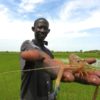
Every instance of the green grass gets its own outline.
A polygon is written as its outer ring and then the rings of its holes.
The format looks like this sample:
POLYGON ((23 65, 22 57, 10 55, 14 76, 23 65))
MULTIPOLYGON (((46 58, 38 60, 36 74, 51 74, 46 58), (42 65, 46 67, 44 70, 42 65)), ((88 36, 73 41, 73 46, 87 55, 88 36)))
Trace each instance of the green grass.
POLYGON ((0 100, 19 100, 20 90, 20 72, 12 73, 9 72, 12 71, 19 70, 20 66, 19 65, 19 55, 18 53, 8 52, 1 52, 0 55, 0 100), (8 72, 9 73, 4 73, 4 72, 8 72))
MULTIPOLYGON (((13 52, 0 52, 0 100, 19 100, 20 94, 20 72, 9 72, 12 71, 18 70, 20 69, 19 58, 19 53, 13 52), (4 72, 8 72, 9 73, 4 73, 4 72)), ((80 84, 76 83, 61 83, 60 90, 57 97, 58 99, 59 100, 92 100, 92 96, 95 89, 95 86, 85 85, 80 84)), ((55 57, 61 58, 65 58, 65 54, 59 54, 59 57, 55 52, 55 57)), ((100 95, 99 96, 98 94, 97 100, 100 100, 100 95)), ((89 55, 84 57, 87 57, 92 55, 90 54, 86 54, 89 55)), ((94 55, 96 58, 96 55, 95 54, 91 54, 94 55)), ((99 94, 100 94, 100 89, 99 90, 99 94)))
POLYGON ((99 58, 100 60, 100 51, 96 52, 89 52, 91 53, 87 52, 53 52, 54 56, 57 58, 66 58, 64 59, 68 58, 68 56, 72 53, 73 53, 79 56, 79 57, 86 58, 90 57, 99 58))
MULTIPOLYGON (((57 100, 92 100, 93 95, 95 88, 95 86, 85 85, 80 84, 76 83, 62 83, 60 89, 59 94, 58 92, 58 97, 59 99, 57 100)), ((99 96, 100 93, 100 89, 97 97, 97 100, 100 100, 100 94, 99 96)))
POLYGON ((20 89, 20 78, 19 73, 7 73, 9 74, 4 74, 0 75, 0 100, 19 100, 19 99, 20 91, 19 93, 20 89))

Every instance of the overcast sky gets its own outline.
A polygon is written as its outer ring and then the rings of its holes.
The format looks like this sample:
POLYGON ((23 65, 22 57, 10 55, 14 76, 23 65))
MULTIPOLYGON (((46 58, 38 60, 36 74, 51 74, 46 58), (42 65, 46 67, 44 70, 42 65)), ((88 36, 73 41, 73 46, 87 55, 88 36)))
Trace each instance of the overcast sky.
POLYGON ((100 50, 100 0, 0 0, 0 51, 19 51, 21 45, 24 40, 30 40, 34 38, 34 34, 31 30, 31 26, 33 25, 34 20, 40 17, 43 17, 47 18, 50 23, 50 28, 51 30, 47 38, 46 39, 49 43, 48 48, 55 51, 75 51, 84 50, 82 51, 88 50, 92 50, 96 49, 100 50))

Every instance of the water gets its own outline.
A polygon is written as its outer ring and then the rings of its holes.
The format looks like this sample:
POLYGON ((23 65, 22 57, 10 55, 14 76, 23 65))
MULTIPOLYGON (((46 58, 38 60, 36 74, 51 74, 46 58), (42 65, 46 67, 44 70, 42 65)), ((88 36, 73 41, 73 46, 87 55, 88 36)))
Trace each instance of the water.
POLYGON ((93 66, 98 67, 100 68, 100 59, 96 59, 96 63, 92 64, 93 66))

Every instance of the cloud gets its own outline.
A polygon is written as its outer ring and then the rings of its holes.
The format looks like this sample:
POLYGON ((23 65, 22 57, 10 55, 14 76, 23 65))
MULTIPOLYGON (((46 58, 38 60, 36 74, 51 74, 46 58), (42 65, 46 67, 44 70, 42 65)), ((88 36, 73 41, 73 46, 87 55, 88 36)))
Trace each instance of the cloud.
MULTIPOLYGON (((88 36, 88 33, 84 32, 86 33, 81 33, 83 30, 95 28, 100 28, 100 19, 99 21, 100 15, 100 7, 98 5, 99 5, 97 0, 96 1, 92 0, 90 1, 92 2, 90 2, 86 0, 82 1, 84 0, 74 0, 76 1, 72 0, 74 1, 63 3, 65 4, 61 6, 60 13, 57 15, 59 16, 58 19, 53 20, 55 21, 51 21, 52 26, 51 27, 52 31, 57 35, 57 34, 61 34, 62 37, 62 34, 68 35, 70 38, 70 36, 74 38, 81 36, 81 37, 88 36), (84 8, 85 12, 87 10, 89 10, 89 15, 87 15, 87 18, 84 18, 80 15, 81 16, 80 19, 81 20, 77 20, 76 16, 75 18, 73 17, 72 19, 68 19, 73 15, 72 11, 78 9, 82 9, 80 8, 84 8), (71 34, 73 35, 69 35, 69 33, 71 34), (97 6, 97 9, 96 7, 97 6), (94 10, 91 10, 92 9, 94 10)), ((81 14, 84 15, 84 14, 85 13, 81 14)))
MULTIPOLYGON (((67 2, 60 3, 58 7, 52 6, 55 7, 55 8, 51 9, 51 12, 42 12, 41 10, 43 7, 44 11, 48 11, 47 6, 49 6, 49 3, 46 2, 48 1, 42 0, 21 0, 21 2, 17 3, 15 8, 14 9, 17 8, 15 11, 10 9, 13 9, 12 6, 10 6, 10 8, 4 4, 0 5, 0 41, 4 41, 6 40, 11 42, 9 43, 14 43, 10 41, 19 41, 15 44, 17 45, 18 42, 18 45, 23 41, 27 39, 31 39, 34 38, 34 34, 31 30, 31 27, 36 16, 37 17, 46 16, 50 23, 50 27, 51 31, 47 39, 50 43, 49 47, 55 50, 61 50, 59 49, 66 50, 68 46, 68 48, 71 49, 75 47, 79 49, 83 46, 81 44, 83 40, 84 39, 88 39, 84 41, 86 41, 90 39, 88 38, 95 36, 95 34, 90 34, 90 30, 93 29, 100 29, 100 5, 100 1, 98 0, 91 0, 91 3, 90 0, 69 0, 71 1, 65 0, 67 2), (55 9, 56 12, 51 13, 53 9, 55 9), (24 15, 26 15, 28 19, 25 19, 24 15), (17 15, 21 16, 19 17, 13 17, 17 15), (77 47, 74 45, 78 43, 77 47), (66 43, 67 47, 66 47, 64 43, 66 43), (73 41, 77 41, 78 42, 73 42, 73 41), (28 12, 32 12, 32 14, 30 13, 28 12), (38 11, 37 9, 38 7, 38 11), (35 14, 34 12, 35 10, 35 14), (56 14, 56 18, 55 16, 56 14), (70 43, 70 47, 69 45, 70 43)), ((100 44, 96 43, 97 41, 95 43, 96 45, 94 47, 98 46, 100 44)), ((87 45, 86 49, 87 48, 91 47, 87 44, 87 45)), ((49 2, 53 2, 53 0, 49 1, 49 2)), ((2 42, 0 43, 4 43, 6 42, 2 42)), ((95 31, 92 32, 95 33, 95 31)), ((97 30, 96 33, 98 32, 97 30)))
POLYGON ((39 4, 43 3, 45 1, 43 0, 21 0, 21 4, 20 2, 18 11, 21 13, 34 12, 34 10, 38 5, 39 4))
POLYGON ((15 19, 17 20, 11 19, 10 20, 9 11, 5 6, 0 6, 0 39, 17 39, 15 38, 20 39, 30 38, 31 36, 30 32, 31 34, 31 30, 32 22, 31 21, 23 20, 25 21, 21 20, 19 20, 15 19))

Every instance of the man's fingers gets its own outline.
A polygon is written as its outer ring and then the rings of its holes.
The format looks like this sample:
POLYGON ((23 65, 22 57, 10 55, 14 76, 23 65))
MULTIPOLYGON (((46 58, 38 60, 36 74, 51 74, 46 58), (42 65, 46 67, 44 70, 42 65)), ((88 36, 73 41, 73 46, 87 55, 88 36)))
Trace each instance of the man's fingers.
POLYGON ((71 73, 73 72, 68 71, 64 71, 63 78, 64 81, 69 82, 73 82, 75 79, 73 74, 71 73))
POLYGON ((94 71, 94 74, 98 76, 100 79, 100 70, 96 70, 98 71, 94 71))
POLYGON ((100 78, 98 76, 94 75, 89 75, 86 77, 86 81, 90 84, 95 85, 100 85, 100 78))
POLYGON ((99 77, 100 79, 100 70, 94 70, 96 71, 92 71, 88 72, 88 74, 95 75, 99 77))
POLYGON ((76 73, 75 76, 75 81, 81 83, 86 84, 97 85, 95 86, 100 85, 100 79, 97 75, 93 73, 89 73, 88 75, 82 76, 78 73, 76 73))
POLYGON ((88 58, 84 60, 89 64, 92 64, 96 62, 96 59, 94 58, 88 58))

